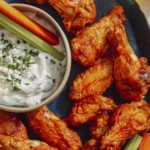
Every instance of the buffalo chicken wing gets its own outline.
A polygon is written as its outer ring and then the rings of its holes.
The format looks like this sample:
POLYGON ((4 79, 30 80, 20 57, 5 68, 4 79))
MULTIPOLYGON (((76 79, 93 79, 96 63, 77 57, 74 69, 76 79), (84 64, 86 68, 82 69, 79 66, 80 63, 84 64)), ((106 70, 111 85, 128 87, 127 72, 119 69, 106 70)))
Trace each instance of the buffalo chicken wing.
POLYGON ((87 98, 75 103, 75 104, 72 108, 70 113, 68 117, 67 115, 66 122, 67 120, 69 125, 70 124, 74 126, 78 126, 82 125, 86 123, 88 123, 93 120, 103 111, 110 110, 112 110, 117 107, 116 106, 112 98, 108 98, 100 95, 97 95, 87 98))
POLYGON ((30 128, 44 141, 50 145, 61 150, 79 150, 82 146, 81 140, 80 139, 76 132, 68 127, 68 125, 57 116, 52 113, 45 105, 44 107, 40 108, 39 109, 32 112, 26 113, 26 115, 30 128))
POLYGON ((98 148, 98 144, 96 143, 98 143, 96 139, 91 139, 87 141, 86 142, 85 144, 82 148, 82 150, 100 150, 98 148))
POLYGON ((69 96, 71 100, 77 101, 78 100, 84 99, 91 96, 98 94, 102 94, 101 95, 105 92, 107 88, 111 86, 113 82, 113 65, 114 65, 113 61, 114 61, 112 56, 109 55, 104 58, 97 64, 89 68, 77 75, 72 84, 70 88, 69 96))
POLYGON ((22 122, 17 116, 17 114, 4 111, 0 110, 0 135, 4 135, 18 138, 19 139, 28 139, 28 136, 26 128, 22 122))
POLYGON ((44 142, 42 142, 38 140, 33 140, 25 139, 27 140, 20 139, 13 137, 2 135, 0 135, 0 142, 2 145, 4 149, 5 150, 58 150, 58 149, 51 147, 47 144, 44 142))
POLYGON ((95 0, 26 0, 26 2, 31 3, 39 4, 43 4, 46 3, 51 5, 56 10, 63 20, 63 22, 67 31, 68 32, 74 34, 79 30, 83 28, 88 24, 91 24, 94 20, 96 16, 97 12, 96 11, 96 7, 94 1, 95 0))
POLYGON ((130 138, 134 135, 140 132, 147 131, 150 127, 150 105, 147 103, 142 101, 145 101, 143 100, 139 101, 134 101, 130 103, 126 103, 121 105, 116 108, 113 115, 111 119, 112 126, 110 128, 102 138, 100 142, 100 150, 111 150, 109 149, 115 150, 119 150, 124 142, 126 140, 130 138))
POLYGON ((124 12, 123 8, 120 6, 116 6, 108 15, 102 18, 98 21, 93 24, 89 27, 87 27, 78 32, 77 31, 76 37, 72 39, 71 43, 72 53, 72 58, 79 63, 84 66, 91 66, 97 63, 101 55, 102 56, 107 51, 109 46, 107 42, 106 37, 107 33, 111 30, 114 30, 114 28, 117 24, 124 23, 126 19, 125 20, 124 12))
POLYGON ((113 48, 114 52, 116 55, 116 57, 114 63, 114 75, 116 86, 116 88, 118 92, 122 98, 129 101, 136 100, 142 100, 145 95, 150 87, 150 66, 148 66, 147 59, 142 57, 138 59, 138 58, 132 49, 128 42, 128 41, 124 26, 120 24, 116 26, 115 30, 109 33, 107 37, 107 38, 109 42, 113 48))
POLYGON ((110 120, 112 119, 110 119, 113 113, 113 111, 104 111, 98 115, 95 120, 94 119, 92 123, 91 121, 90 128, 90 133, 92 138, 94 139, 98 139, 108 131, 111 125, 111 121, 110 120))

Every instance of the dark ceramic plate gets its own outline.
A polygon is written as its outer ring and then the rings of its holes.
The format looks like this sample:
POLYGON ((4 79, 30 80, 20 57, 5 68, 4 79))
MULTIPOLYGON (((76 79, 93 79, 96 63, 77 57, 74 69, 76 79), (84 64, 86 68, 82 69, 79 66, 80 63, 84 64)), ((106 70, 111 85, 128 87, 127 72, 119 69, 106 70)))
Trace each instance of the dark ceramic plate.
MULTIPOLYGON (((125 26, 127 33, 128 39, 131 46, 134 50, 138 57, 142 56, 147 58, 150 65, 150 30, 147 22, 143 13, 141 12, 139 7, 135 0, 95 0, 96 5, 98 14, 95 20, 96 21, 98 20, 105 15, 115 6, 120 5, 124 8, 127 20, 126 24, 125 22, 125 26)), ((83 70, 83 68, 75 62, 73 60, 72 65, 71 73, 67 83, 61 94, 52 102, 48 105, 51 111, 52 111, 59 116, 62 117, 66 116, 69 112, 71 108, 72 104, 69 100, 68 97, 69 87, 77 74, 83 70)), ((42 9, 48 13, 57 21, 64 31, 69 41, 72 39, 72 36, 67 33, 66 32, 64 26, 61 21, 61 19, 58 15, 56 11, 50 6, 48 5, 43 5, 39 6, 37 5, 33 5, 35 6, 42 9)), ((83 126, 79 128, 74 129, 79 133, 79 136, 81 137, 83 144, 86 140, 90 138, 88 128, 88 126, 83 126)), ((120 99, 115 90, 115 88, 112 88, 106 93, 112 95, 116 101, 116 102, 120 103, 120 99)), ((24 0, 6 0, 7 2, 12 3, 25 3, 24 0)), ((150 90, 144 99, 150 103, 150 90)), ((29 128, 29 134, 30 138, 37 138, 32 131, 31 132, 29 128)))

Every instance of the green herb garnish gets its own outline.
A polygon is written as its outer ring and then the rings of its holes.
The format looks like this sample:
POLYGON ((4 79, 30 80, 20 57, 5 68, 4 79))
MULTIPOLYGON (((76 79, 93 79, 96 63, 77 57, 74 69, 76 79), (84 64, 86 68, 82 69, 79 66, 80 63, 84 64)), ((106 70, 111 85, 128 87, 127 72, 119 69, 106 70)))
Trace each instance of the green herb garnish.
POLYGON ((53 64, 57 63, 55 61, 51 59, 50 62, 53 64))

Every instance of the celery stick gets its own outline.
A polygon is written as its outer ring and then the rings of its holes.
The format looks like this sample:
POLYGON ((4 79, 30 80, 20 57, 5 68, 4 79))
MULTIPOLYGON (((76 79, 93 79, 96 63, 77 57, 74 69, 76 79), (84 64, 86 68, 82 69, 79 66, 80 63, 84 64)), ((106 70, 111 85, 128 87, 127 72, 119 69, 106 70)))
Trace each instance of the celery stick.
POLYGON ((142 139, 142 137, 138 134, 135 135, 127 141, 127 142, 124 149, 122 150, 137 150, 139 146, 142 139))
POLYGON ((0 14, 0 25, 4 27, 12 32, 22 39, 24 40, 36 48, 38 48, 40 50, 48 53, 54 57, 61 61, 65 58, 65 55, 64 55, 56 49, 43 40, 32 33, 23 27, 18 24, 1 13, 0 14))

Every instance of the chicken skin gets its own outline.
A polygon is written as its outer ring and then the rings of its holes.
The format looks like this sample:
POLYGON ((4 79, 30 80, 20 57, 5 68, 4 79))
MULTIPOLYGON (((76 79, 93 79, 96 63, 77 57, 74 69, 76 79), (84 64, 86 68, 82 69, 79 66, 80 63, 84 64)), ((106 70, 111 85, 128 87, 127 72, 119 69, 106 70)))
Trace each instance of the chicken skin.
POLYGON ((46 106, 32 112, 27 113, 25 114, 29 124, 30 128, 44 141, 50 145, 60 150, 79 150, 82 146, 81 140, 76 132, 68 127, 68 125, 57 116, 52 113, 46 106))
POLYGON ((100 137, 104 135, 109 129, 111 125, 111 123, 110 119, 112 115, 113 111, 104 111, 98 115, 94 121, 93 119, 93 121, 90 125, 90 132, 92 139, 100 139, 100 137))
POLYGON ((69 96, 71 100, 76 101, 83 99, 87 99, 86 98, 97 94, 101 94, 102 95, 106 90, 108 88, 112 85, 113 81, 113 68, 114 64, 113 62, 114 60, 112 56, 111 55, 107 55, 109 56, 104 57, 99 63, 91 67, 90 67, 84 71, 77 75, 72 84, 70 87, 70 89, 69 96))
POLYGON ((96 16, 97 12, 96 11, 96 7, 94 1, 95 0, 58 0, 24 0, 28 3, 42 4, 46 3, 51 5, 58 13, 61 17, 65 26, 66 29, 68 33, 74 34, 79 30, 80 30, 86 26, 87 24, 91 24, 94 20, 96 16))
POLYGON ((38 140, 33 140, 25 139, 27 140, 20 139, 13 137, 2 135, 0 135, 0 145, 1 143, 4 149, 5 150, 58 150, 58 149, 51 147, 47 144, 44 142, 42 142, 38 140))
POLYGON ((129 45, 127 37, 124 26, 120 24, 118 25, 117 25, 114 31, 115 32, 110 32, 107 37, 108 40, 113 49, 116 56, 114 64, 114 75, 116 86, 116 88, 121 97, 125 100, 131 101, 134 100, 138 100, 143 99, 143 98, 147 92, 150 87, 150 66, 148 66, 147 59, 142 57, 138 59, 136 55, 130 45, 129 45))
POLYGON ((81 100, 83 101, 76 102, 74 106, 73 106, 69 115, 68 117, 67 115, 66 122, 67 120, 69 125, 70 124, 74 126, 80 126, 86 123, 88 123, 92 120, 94 120, 101 111, 111 110, 115 108, 116 108, 116 104, 114 102, 112 98, 108 98, 100 95, 96 95, 91 97, 81 100))
POLYGON ((124 23, 126 20, 124 15, 124 11, 122 7, 121 6, 117 6, 113 9, 112 9, 110 13, 108 13, 108 15, 102 18, 98 21, 93 24, 89 27, 87 27, 78 32, 77 31, 76 37, 72 39, 71 44, 72 54, 72 58, 79 63, 84 66, 91 66, 97 63, 100 57, 107 51, 109 46, 107 42, 106 37, 107 33, 111 30, 114 30, 114 28, 117 24, 124 23))
POLYGON ((126 103, 121 105, 116 108, 113 115, 111 119, 112 126, 110 128, 102 138, 101 138, 99 150, 120 150, 122 145, 123 142, 124 144, 124 141, 130 138, 137 133, 149 130, 150 126, 150 105, 142 100, 140 101, 134 101, 130 103, 126 103))
POLYGON ((91 139, 87 141, 86 142, 85 144, 82 148, 82 150, 99 150, 98 147, 97 140, 95 139, 91 139))
POLYGON ((1 110, 0 111, 0 135, 4 135, 18 138, 19 139, 28 139, 28 136, 26 128, 22 122, 17 116, 17 114, 8 112, 1 110))

